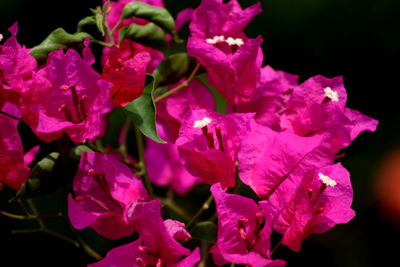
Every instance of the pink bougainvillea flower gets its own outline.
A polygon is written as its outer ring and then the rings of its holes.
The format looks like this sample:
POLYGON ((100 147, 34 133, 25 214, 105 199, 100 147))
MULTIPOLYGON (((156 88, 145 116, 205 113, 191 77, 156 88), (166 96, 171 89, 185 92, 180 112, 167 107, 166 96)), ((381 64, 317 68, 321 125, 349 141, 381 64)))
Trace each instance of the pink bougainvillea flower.
POLYGON ((170 264, 162 265, 162 261, 153 256, 148 254, 142 250, 142 246, 143 240, 139 239, 131 243, 126 244, 112 249, 108 252, 105 258, 98 262, 88 265, 88 267, 133 267, 156 266, 179 267, 194 267, 200 260, 200 251, 198 247, 189 255, 178 262, 170 264))
POLYGON ((33 72, 37 69, 37 64, 35 58, 28 54, 30 50, 19 44, 16 37, 18 29, 17 23, 9 28, 11 35, 0 48, 0 109, 3 107, 5 102, 18 104, 19 100, 19 96, 26 86, 32 77, 33 72))
POLYGON ((286 204, 295 192, 303 177, 310 170, 330 164, 332 162, 334 155, 331 151, 331 147, 329 143, 329 136, 323 135, 317 135, 310 137, 303 137, 293 134, 285 132, 276 132, 266 127, 253 122, 251 126, 252 130, 247 139, 243 140, 241 148, 238 155, 239 165, 238 167, 241 180, 252 188, 260 198, 272 201, 277 208, 286 204), (281 194, 279 199, 275 198, 275 194, 281 190, 286 193, 281 194))
POLYGON ((316 171, 312 171, 302 182, 296 193, 285 208, 281 213, 275 224, 275 229, 279 232, 283 234, 282 243, 295 251, 300 251, 302 240, 306 238, 313 233, 322 233, 327 231, 337 224, 347 223, 354 217, 355 213, 350 207, 353 199, 353 193, 349 175, 346 169, 340 164, 335 164, 324 167, 316 171))
POLYGON ((29 174, 29 169, 24 163, 24 156, 22 144, 17 129, 17 125, 15 121, 5 116, 0 114, 0 188, 2 188, 5 184, 14 189, 18 190, 22 185, 28 178, 29 174))
POLYGON ((215 199, 218 216, 218 237, 217 242, 211 249, 215 263, 219 266, 223 265, 229 262, 237 264, 249 265, 253 267, 274 266, 284 266, 286 262, 279 260, 274 261, 270 259, 270 235, 272 232, 272 226, 275 219, 275 214, 269 211, 265 201, 261 201, 259 206, 254 200, 238 195, 225 193, 220 184, 216 183, 211 187, 211 191, 215 199))
POLYGON ((262 42, 262 38, 248 39, 243 32, 243 30, 252 18, 261 11, 260 4, 258 3, 244 10, 242 10, 238 2, 233 0, 226 4, 221 0, 203 0, 200 5, 195 11, 190 26, 191 36, 188 40, 187 50, 189 55, 196 57, 199 61, 207 70, 207 77, 210 83, 216 88, 219 93, 227 99, 230 104, 236 104, 242 102, 248 102, 253 95, 256 88, 259 77, 259 73, 262 62, 262 52, 260 46, 262 42))
POLYGON ((161 212, 161 203, 157 200, 140 203, 134 208, 134 219, 137 230, 139 234, 139 239, 131 243, 112 249, 103 260, 88 266, 93 267, 109 267, 113 266, 124 267, 143 266, 194 267, 200 259, 199 249, 197 248, 192 252, 177 242, 180 240, 187 240, 190 236, 179 222, 171 220, 162 221, 161 212), (183 255, 187 257, 182 259, 183 255))
POLYGON ((358 112, 345 107, 347 96, 343 83, 342 77, 336 77, 331 79, 320 76, 316 76, 309 79, 294 89, 286 105, 286 109, 282 116, 281 126, 283 130, 292 132, 302 136, 308 136, 324 132, 329 132, 332 136, 332 148, 334 152, 337 152, 350 144, 352 140, 358 136, 362 131, 375 131, 378 122, 373 119, 358 112))
POLYGON ((145 151, 145 160, 149 177, 151 182, 159 186, 170 186, 174 191, 180 195, 187 194, 192 189, 194 185, 201 182, 200 178, 195 177, 188 172, 182 163, 177 148, 175 144, 163 144, 157 143, 151 140, 148 140, 145 151))
POLYGON ((78 229, 82 229, 89 226, 105 238, 116 239, 132 234, 135 228, 132 219, 132 211, 139 202, 148 200, 148 196, 146 191, 140 180, 133 175, 127 166, 117 160, 111 155, 104 154, 93 152, 83 152, 78 171, 75 176, 73 182, 73 188, 75 197, 69 194, 68 205, 68 215, 73 226, 78 229))
POLYGON ((277 71, 269 66, 265 66, 261 71, 260 79, 258 82, 256 90, 251 101, 240 103, 234 108, 236 108, 235 112, 256 112, 255 119, 259 124, 265 125, 275 130, 280 130, 280 117, 284 111, 285 101, 290 95, 294 87, 297 87, 298 81, 298 76, 296 75, 286 73, 282 71, 277 71))
POLYGON ((114 85, 111 91, 111 98, 115 106, 119 107, 124 106, 133 100, 139 97, 143 92, 146 76, 146 69, 151 57, 146 51, 142 51, 131 57, 125 58, 126 55, 123 54, 120 48, 113 46, 107 55, 103 69, 102 75, 104 79, 110 82, 114 85))
POLYGON ((180 129, 179 137, 175 144, 178 146, 180 155, 188 171, 193 175, 199 177, 206 183, 211 184, 220 182, 224 188, 235 186, 235 164, 237 153, 242 140, 247 134, 249 130, 250 121, 254 115, 250 113, 232 114, 226 116, 204 109, 200 109, 191 111, 187 113, 180 129))
MULTIPOLYGON (((162 100, 157 103, 157 121, 158 123, 157 128, 164 140, 173 143, 179 137, 179 129, 185 114, 191 110, 204 109, 215 110, 215 99, 209 90, 198 80, 195 79, 190 81, 189 85, 183 89, 174 93, 167 98, 162 100)), ((184 81, 183 79, 179 84, 184 81)))
POLYGON ((29 49, 24 47, 19 44, 16 37, 18 29, 17 22, 11 27, 9 29, 11 35, 0 48, 0 80, 3 85, 6 89, 13 89, 18 91, 22 90, 24 86, 24 82, 31 79, 32 73, 37 69, 37 64, 35 58, 29 55, 29 49))
POLYGON ((191 36, 197 38, 202 38, 205 42, 207 38, 212 38, 215 36, 223 35, 226 39, 230 37, 235 38, 244 36, 243 31, 253 17, 262 12, 260 3, 257 3, 243 10, 237 0, 232 0, 226 3, 222 0, 202 0, 201 3, 195 11, 192 18, 192 22, 190 25, 191 36))
POLYGON ((28 123, 38 137, 47 142, 59 139, 65 132, 73 142, 79 143, 87 139, 91 140, 104 133, 105 125, 105 115, 112 110, 112 104, 110 98, 110 92, 112 84, 102 79, 100 75, 92 69, 90 62, 92 62, 86 49, 84 60, 81 58, 78 52, 69 48, 65 54, 62 50, 54 51, 49 54, 47 64, 35 74, 32 80, 32 84, 28 91, 21 97, 23 116, 24 121, 28 123))
MULTIPOLYGON (((151 60, 147 66, 147 72, 152 73, 158 64, 163 60, 164 56, 162 52, 152 48, 144 46, 132 41, 128 40, 124 40, 120 45, 120 49, 126 57, 131 58, 142 51, 146 51, 150 56, 151 60)), ((108 26, 111 28, 114 28, 120 19, 122 14, 123 9, 129 2, 133 2, 135 0, 120 0, 115 2, 111 1, 108 3, 109 7, 109 13, 106 18, 108 26)), ((128 26, 133 23, 141 25, 144 25, 148 23, 146 20, 138 18, 131 18, 123 21, 114 32, 113 37, 116 44, 119 40, 119 30, 124 27, 128 26)), ((165 7, 162 0, 142 0, 139 2, 143 2, 157 7, 165 7)), ((109 56, 110 50, 109 48, 104 48, 103 51, 102 62, 104 64, 109 56)))

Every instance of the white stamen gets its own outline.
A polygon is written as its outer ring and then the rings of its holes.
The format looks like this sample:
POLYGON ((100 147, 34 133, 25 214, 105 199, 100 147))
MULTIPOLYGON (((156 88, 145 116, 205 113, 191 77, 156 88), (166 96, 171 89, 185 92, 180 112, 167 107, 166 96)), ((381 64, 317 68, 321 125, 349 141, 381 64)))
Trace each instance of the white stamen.
POLYGON ((321 180, 325 185, 333 187, 337 184, 336 181, 325 175, 321 173, 319 173, 318 176, 319 176, 319 180, 321 180))
POLYGON ((244 44, 243 40, 240 38, 235 38, 229 37, 224 41, 227 43, 231 46, 234 45, 240 46, 244 44))
POLYGON ((206 43, 211 44, 216 44, 216 41, 212 38, 207 38, 206 41, 206 43))
POLYGON ((4 40, 3 39, 3 35, 1 34, 0 34, 0 41, 4 40))
POLYGON ((222 35, 218 36, 214 36, 213 38, 208 38, 207 37, 206 42, 210 44, 215 44, 220 42, 224 42, 225 41, 225 37, 222 35))
POLYGON ((338 92, 333 90, 329 87, 325 87, 327 88, 324 88, 325 96, 329 98, 334 102, 339 102, 339 97, 338 92))
POLYGON ((193 125, 194 128, 202 128, 206 126, 210 123, 211 123, 212 120, 210 118, 206 117, 205 117, 201 120, 196 120, 193 125))

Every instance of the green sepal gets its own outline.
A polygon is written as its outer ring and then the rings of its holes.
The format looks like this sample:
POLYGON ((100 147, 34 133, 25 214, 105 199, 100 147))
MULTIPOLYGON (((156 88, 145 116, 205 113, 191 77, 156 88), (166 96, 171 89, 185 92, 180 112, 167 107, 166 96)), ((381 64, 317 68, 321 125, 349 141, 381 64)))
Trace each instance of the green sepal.
POLYGON ((133 18, 131 17, 141 18, 152 22, 158 26, 166 31, 166 32, 171 34, 176 42, 182 42, 175 31, 175 27, 174 20, 172 16, 169 11, 164 8, 156 7, 139 1, 135 1, 127 4, 124 8, 122 14, 122 19, 133 18))
POLYGON ((159 137, 156 128, 156 110, 153 97, 154 83, 154 77, 148 73, 146 76, 146 85, 144 89, 143 94, 138 98, 134 100, 127 105, 123 108, 134 123, 144 135, 157 142, 165 144, 166 142, 159 137))
POLYGON ((188 77, 191 73, 195 67, 197 62, 196 59, 190 56, 185 53, 177 53, 169 56, 161 62, 155 70, 153 74, 155 78, 155 86, 157 87, 176 83, 180 81, 182 77, 188 77))
POLYGON ((92 38, 89 34, 85 32, 79 32, 72 34, 67 33, 64 29, 58 28, 49 34, 44 41, 31 49, 30 54, 34 57, 39 61, 43 61, 46 59, 49 52, 57 50, 63 47, 70 47, 74 45, 82 43, 86 38, 92 38))
POLYGON ((93 152, 95 151, 86 145, 84 144, 80 144, 72 149, 71 148, 70 154, 70 158, 74 160, 78 160, 79 161, 81 157, 83 152, 93 152))
POLYGON ((120 30, 120 40, 128 39, 156 49, 162 50, 166 48, 166 39, 165 32, 154 23, 149 23, 145 25, 130 24, 132 25, 125 27, 120 30))
POLYGON ((29 178, 19 190, 16 195, 16 198, 29 198, 37 195, 55 192, 61 185, 61 177, 58 177, 57 170, 60 171, 59 164, 60 166, 60 160, 59 162, 60 154, 57 152, 52 152, 44 158, 37 163, 31 170, 29 178))
POLYGON ((202 240, 212 244, 216 243, 217 235, 217 226, 214 222, 208 221, 203 221, 205 222, 200 222, 196 224, 190 232, 192 238, 202 240))

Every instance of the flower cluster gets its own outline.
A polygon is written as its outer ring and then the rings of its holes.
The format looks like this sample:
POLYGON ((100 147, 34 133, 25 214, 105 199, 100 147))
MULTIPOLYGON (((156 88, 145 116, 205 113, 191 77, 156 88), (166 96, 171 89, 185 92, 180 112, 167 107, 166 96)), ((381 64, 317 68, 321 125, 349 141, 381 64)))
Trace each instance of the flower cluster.
MULTIPOLYGON (((11 34, 0 47, 0 186, 7 185, 21 193, 28 185, 33 172, 29 167, 40 147, 25 155, 17 127, 18 123, 25 123, 41 141, 68 145, 59 149, 61 166, 68 173, 73 172, 68 185, 63 184, 68 202, 68 217, 73 227, 79 230, 89 227, 105 238, 112 239, 134 236, 135 241, 111 249, 103 259, 89 265, 94 267, 129 266, 194 266, 201 261, 206 264, 207 254, 211 253, 213 262, 219 266, 229 263, 253 266, 285 266, 285 260, 272 258, 271 234, 277 232, 282 237, 277 246, 284 245, 296 252, 301 250, 302 241, 312 234, 325 232, 336 225, 349 222, 356 214, 351 207, 353 195, 349 172, 337 161, 340 152, 364 131, 376 131, 377 121, 345 106, 347 97, 342 77, 329 78, 318 75, 299 84, 298 76, 275 70, 270 66, 263 66, 262 37, 250 38, 243 32, 251 19, 262 11, 259 3, 242 10, 237 0, 203 0, 195 10, 188 9, 179 14, 175 24, 161 1, 136 1, 120 0, 115 2, 106 1, 95 11, 96 26, 107 35, 104 40, 97 40, 88 34, 77 41, 82 32, 69 36, 76 42, 80 42, 80 49, 69 48, 70 42, 29 49, 17 42, 17 23, 9 29, 11 34), (179 221, 167 217, 164 211, 172 201, 153 193, 152 184, 160 188, 165 187, 190 201, 190 193, 194 187, 204 188, 211 196, 195 215, 179 221), (116 109, 125 110, 127 121, 134 121, 137 145, 134 149, 126 148, 129 137, 129 123, 120 129, 119 148, 104 148, 99 142, 109 127, 109 114, 116 109), (200 256, 200 237, 192 238, 192 229, 197 227, 203 211, 215 200, 215 215, 207 221, 217 227, 215 241, 204 240, 208 244, 200 256), (189 20, 190 36, 187 41, 187 52, 165 58, 163 51, 173 46, 177 31, 189 20), (101 75, 92 67, 96 60, 89 46, 95 44, 104 44, 101 75), (222 96, 227 106, 217 108, 213 93, 222 96), (246 187, 255 193, 253 198, 241 195, 241 189, 246 187), (38 60, 37 53, 47 48, 44 60, 38 60), (180 58, 197 62, 195 67, 181 62, 180 58), (164 50, 153 44, 161 40, 165 45, 164 50), (137 153, 136 161, 128 152, 137 153), (143 135, 149 137, 143 146, 143 135), (76 150, 84 145, 86 152, 76 150), (77 154, 80 164, 75 164, 77 154)), ((58 40, 55 35, 46 41, 58 40)))

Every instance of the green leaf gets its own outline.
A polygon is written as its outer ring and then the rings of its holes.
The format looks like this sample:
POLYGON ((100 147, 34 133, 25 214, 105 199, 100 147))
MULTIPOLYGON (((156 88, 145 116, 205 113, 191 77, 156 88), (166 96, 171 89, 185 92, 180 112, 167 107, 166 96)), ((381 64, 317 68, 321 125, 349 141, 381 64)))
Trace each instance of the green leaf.
POLYGON ((123 108, 127 112, 128 116, 132 119, 134 123, 140 130, 144 135, 148 137, 157 142, 166 144, 158 135, 156 128, 156 111, 153 97, 154 83, 154 77, 148 74, 146 77, 146 87, 145 87, 142 95, 138 98, 134 100, 123 108))
POLYGON ((92 38, 89 34, 85 32, 80 32, 72 34, 67 33, 64 29, 58 28, 49 34, 45 40, 40 44, 36 46, 31 49, 30 54, 34 57, 39 61, 42 61, 46 59, 49 52, 57 50, 63 47, 70 47, 77 44, 81 43, 87 38, 92 38))
POLYGON ((105 34, 104 20, 104 16, 99 12, 98 11, 95 15, 95 19, 98 30, 102 33, 102 36, 106 35, 105 34))
POLYGON ((89 28, 95 26, 96 26, 96 19, 94 15, 90 16, 88 16, 82 19, 78 22, 77 28, 77 32, 84 32, 89 28))
POLYGON ((120 40, 129 39, 147 46, 161 50, 166 48, 166 40, 164 31, 159 28, 158 26, 153 23, 149 23, 145 25, 130 24, 132 25, 125 27, 120 30, 120 40))
POLYGON ((157 25, 173 36, 176 42, 180 42, 179 38, 176 33, 175 30, 174 20, 171 14, 164 8, 156 7, 139 1, 135 1, 129 3, 124 7, 122 15, 122 19, 125 19, 135 17, 145 19, 157 25))
POLYGON ((29 179, 25 183, 17 193, 16 198, 31 197, 38 195, 42 193, 51 193, 55 191, 60 187, 61 179, 55 175, 57 167, 60 164, 59 159, 60 154, 57 152, 52 152, 40 161, 32 168, 29 179))
POLYGON ((156 87, 177 83, 182 77, 188 77, 196 66, 196 59, 187 55, 186 53, 177 53, 167 57, 167 58, 163 60, 155 70, 153 74, 155 78, 156 87))
POLYGON ((203 240, 209 243, 213 244, 216 242, 217 234, 217 226, 214 222, 208 221, 204 221, 206 222, 201 222, 196 224, 192 230, 190 232, 192 238, 203 240))

